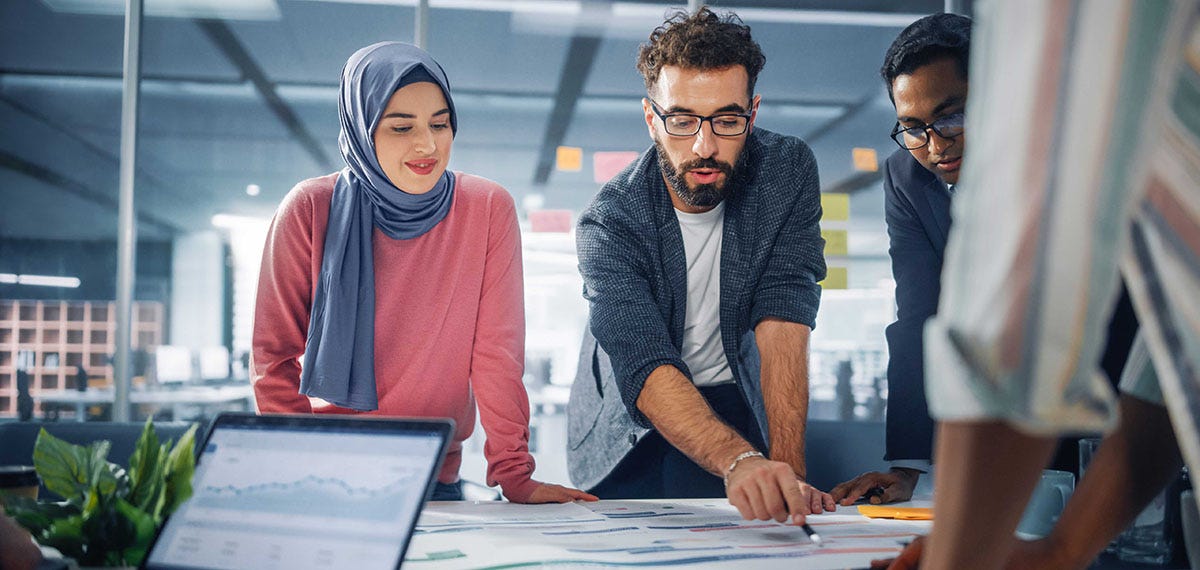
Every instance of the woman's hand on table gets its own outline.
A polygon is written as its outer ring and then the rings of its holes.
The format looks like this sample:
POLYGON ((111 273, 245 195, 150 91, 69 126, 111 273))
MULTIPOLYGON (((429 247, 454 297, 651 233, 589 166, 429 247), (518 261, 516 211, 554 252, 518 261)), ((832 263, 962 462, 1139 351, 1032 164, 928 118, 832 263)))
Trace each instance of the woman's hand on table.
POLYGON ((564 503, 577 500, 590 501, 598 501, 598 497, 576 489, 555 484, 539 483, 531 494, 526 502, 530 504, 553 503, 564 503))

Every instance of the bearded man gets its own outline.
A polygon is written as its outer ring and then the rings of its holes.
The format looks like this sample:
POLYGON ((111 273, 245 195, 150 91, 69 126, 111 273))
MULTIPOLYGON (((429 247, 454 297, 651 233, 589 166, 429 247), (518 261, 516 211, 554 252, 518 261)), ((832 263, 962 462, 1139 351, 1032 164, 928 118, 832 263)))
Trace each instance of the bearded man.
POLYGON ((755 81, 766 59, 740 18, 703 8, 694 14, 677 13, 654 31, 639 52, 638 65, 648 91, 642 107, 653 146, 600 190, 578 222, 577 249, 590 315, 569 407, 568 460, 572 481, 602 498, 726 497, 748 519, 803 522, 806 515, 836 508, 830 496, 806 484, 804 437, 808 403, 807 352, 825 274, 817 166, 810 148, 801 140, 754 127, 761 97, 754 94, 755 81))

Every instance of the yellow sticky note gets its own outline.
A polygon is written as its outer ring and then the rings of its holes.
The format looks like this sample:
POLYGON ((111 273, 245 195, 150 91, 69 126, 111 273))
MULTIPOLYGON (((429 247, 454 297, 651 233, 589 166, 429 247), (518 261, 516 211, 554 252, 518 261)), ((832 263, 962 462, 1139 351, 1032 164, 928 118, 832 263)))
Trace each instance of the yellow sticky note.
POLYGON ((855 170, 866 172, 874 172, 878 171, 878 162, 876 150, 872 148, 865 148, 857 147, 852 149, 852 159, 855 170))
POLYGON ((922 507, 893 507, 881 505, 861 505, 857 507, 860 514, 869 518, 885 518, 903 520, 933 520, 933 509, 922 507))
POLYGON ((848 230, 826 230, 822 229, 821 234, 825 241, 824 255, 848 255, 848 230))
POLYGON ((827 289, 848 289, 848 275, 847 268, 843 267, 827 267, 827 274, 825 279, 818 284, 827 289))
POLYGON ((582 162, 583 150, 579 147, 558 146, 556 154, 556 169, 562 171, 578 171, 582 170, 582 162))
POLYGON ((821 204, 823 212, 822 219, 832 221, 841 221, 848 220, 849 216, 849 194, 843 193, 821 193, 821 204))

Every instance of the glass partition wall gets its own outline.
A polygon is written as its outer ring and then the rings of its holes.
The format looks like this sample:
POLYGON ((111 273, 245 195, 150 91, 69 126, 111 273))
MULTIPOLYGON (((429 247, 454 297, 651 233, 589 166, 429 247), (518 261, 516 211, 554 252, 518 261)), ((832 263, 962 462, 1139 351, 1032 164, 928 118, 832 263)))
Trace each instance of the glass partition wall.
MULTIPOLYGON (((137 224, 132 371, 135 390, 212 390, 248 385, 248 356, 255 287, 265 230, 276 207, 295 182, 341 169, 336 94, 341 65, 358 48, 382 40, 414 41, 417 0, 148 0, 141 30, 141 88, 134 200, 137 224)), ((645 89, 634 65, 638 46, 673 6, 665 3, 552 0, 429 0, 427 49, 446 67, 460 120, 450 167, 494 179, 516 199, 523 234, 527 328, 526 382, 535 412, 533 446, 549 480, 564 481, 565 405, 587 312, 575 258, 573 224, 602 184, 651 144, 640 106, 645 89)), ((55 402, 52 393, 83 385, 99 391, 113 384, 114 317, 124 2, 108 0, 9 0, 0 5, 0 214, 0 419, 20 416, 18 384, 27 383, 35 418, 106 419, 105 406, 55 402), (36 284, 37 276, 67 278, 50 286, 36 284)), ((914 18, 944 9, 941 0, 745 1, 716 2, 714 8, 735 10, 749 24, 768 57, 756 89, 763 96, 757 126, 804 138, 815 151, 827 200, 824 224, 831 270, 812 342, 812 418, 880 420, 886 404, 884 327, 895 317, 878 167, 895 148, 887 136, 895 115, 876 71, 892 38, 914 18)), ((133 403, 133 417, 199 418, 244 399, 215 405, 133 403)), ((482 459, 463 467, 466 478, 482 480, 482 459)))

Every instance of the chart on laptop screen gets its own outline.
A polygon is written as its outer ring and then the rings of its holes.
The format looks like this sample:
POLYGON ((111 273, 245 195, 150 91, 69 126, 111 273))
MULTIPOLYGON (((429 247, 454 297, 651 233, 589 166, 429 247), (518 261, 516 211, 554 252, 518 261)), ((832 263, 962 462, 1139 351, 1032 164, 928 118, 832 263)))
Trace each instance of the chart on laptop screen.
POLYGON ((203 452, 193 481, 194 495, 175 515, 160 540, 161 562, 208 568, 393 568, 423 499, 424 486, 438 460, 440 441, 437 437, 328 432, 246 429, 226 429, 215 432, 203 452))

